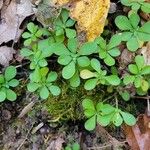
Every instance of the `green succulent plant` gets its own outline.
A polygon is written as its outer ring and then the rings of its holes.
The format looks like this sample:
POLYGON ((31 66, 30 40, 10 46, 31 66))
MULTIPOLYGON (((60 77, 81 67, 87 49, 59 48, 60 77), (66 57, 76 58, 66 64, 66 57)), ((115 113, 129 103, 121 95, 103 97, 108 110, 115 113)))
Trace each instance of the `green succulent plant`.
POLYGON ((109 66, 111 66, 115 65, 115 61, 114 57, 116 57, 120 55, 120 51, 118 47, 117 47, 121 42, 121 36, 116 34, 117 35, 112 36, 108 44, 106 43, 106 39, 105 41, 102 37, 100 37, 96 39, 96 43, 98 44, 99 48, 98 53, 99 51, 99 57, 104 60, 105 64, 109 66))
POLYGON ((42 29, 39 29, 39 27, 33 23, 31 22, 27 24, 27 26, 28 32, 24 32, 22 35, 22 37, 25 39, 24 44, 26 46, 30 46, 32 42, 38 41, 36 40, 39 39, 42 35, 43 34, 42 29))
POLYGON ((140 55, 137 55, 135 58, 135 64, 131 64, 128 66, 129 74, 125 75, 123 81, 125 85, 132 84, 138 89, 140 89, 145 92, 147 92, 149 88, 149 86, 150 86, 148 81, 147 81, 145 76, 148 75, 150 75, 150 65, 146 65, 144 59, 144 57, 140 55))
POLYGON ((69 79, 71 86, 75 87, 79 86, 80 82, 79 73, 79 68, 82 67, 80 68, 86 67, 90 65, 90 60, 87 56, 91 54, 96 52, 97 48, 97 46, 95 42, 89 42, 85 43, 81 46, 79 46, 78 40, 75 38, 71 38, 73 39, 68 39, 67 47, 63 44, 58 44, 55 48, 54 47, 55 51, 54 53, 59 56, 58 59, 58 63, 62 65, 64 65, 62 72, 62 75, 64 79, 69 79))
POLYGON ((129 51, 134 52, 139 48, 140 48, 143 43, 143 42, 150 41, 150 21, 147 22, 140 27, 139 25, 140 21, 140 17, 135 13, 131 13, 133 14, 130 14, 128 18, 125 16, 119 15, 121 16, 116 17, 115 22, 116 26, 123 32, 121 33, 120 33, 122 41, 125 41, 128 49, 129 51))
POLYGON ((90 131, 95 129, 96 125, 96 124, 100 124, 102 126, 106 126, 110 124, 114 124, 116 126, 120 126, 123 122, 124 121, 127 125, 132 126, 136 123, 136 120, 133 115, 130 114, 112 106, 109 104, 104 104, 101 102, 100 102, 95 105, 91 99, 84 99, 82 103, 83 109, 84 109, 84 113, 87 118, 87 121, 85 123, 85 128, 90 131))
POLYGON ((21 55, 27 59, 29 59, 31 63, 30 64, 30 69, 32 69, 32 70, 36 68, 37 67, 44 67, 48 65, 46 58, 52 55, 54 53, 51 50, 51 41, 50 43, 49 39, 45 39, 47 40, 42 40, 37 43, 39 44, 34 44, 32 45, 32 49, 26 48, 22 48, 21 51, 21 55))
POLYGON ((111 85, 116 86, 120 84, 120 80, 118 76, 116 75, 107 75, 107 71, 106 70, 102 70, 100 63, 97 59, 93 58, 91 61, 91 67, 93 68, 94 72, 87 69, 81 70, 80 75, 82 79, 88 79, 85 83, 84 88, 87 90, 91 90, 95 88, 96 86, 96 85, 100 84, 107 85, 111 85))
POLYGON ((66 9, 62 9, 60 16, 58 17, 54 23, 56 36, 64 35, 65 33, 66 37, 71 38, 77 37, 76 36, 76 31, 73 29, 71 29, 72 25, 73 27, 75 23, 75 21, 69 18, 69 13, 66 9))
POLYGON ((16 100, 17 96, 15 92, 11 89, 11 87, 15 87, 18 86, 19 82, 17 79, 14 79, 16 75, 16 68, 14 66, 10 66, 6 68, 4 74, 0 74, 0 102, 2 102, 6 100, 6 99, 10 101, 12 101, 16 100))
POLYGON ((34 82, 34 80, 32 80, 32 73, 31 76, 31 81, 32 82, 28 83, 27 87, 28 91, 32 92, 36 92, 40 94, 38 95, 43 99, 47 99, 50 93, 55 96, 58 96, 61 92, 60 88, 56 85, 55 86, 54 81, 56 81, 57 77, 58 76, 56 72, 53 71, 49 72, 49 69, 46 67, 42 68, 40 70, 40 81, 38 82, 34 82))

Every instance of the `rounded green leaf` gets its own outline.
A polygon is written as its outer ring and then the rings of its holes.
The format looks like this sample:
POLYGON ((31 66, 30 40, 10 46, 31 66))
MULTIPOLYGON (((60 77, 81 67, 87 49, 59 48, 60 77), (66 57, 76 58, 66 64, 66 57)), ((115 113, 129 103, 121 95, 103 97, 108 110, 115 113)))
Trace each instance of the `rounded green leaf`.
POLYGON ((92 117, 85 122, 85 126, 86 130, 91 131, 95 129, 96 125, 96 116, 94 116, 92 117))
POLYGON ((31 22, 27 24, 27 28, 31 33, 35 33, 37 31, 38 27, 39 26, 33 25, 35 24, 31 22))
POLYGON ((78 40, 75 38, 70 38, 72 39, 68 39, 68 43, 67 46, 69 50, 73 53, 76 53, 77 52, 78 44, 78 40))
POLYGON ((60 88, 57 86, 53 85, 49 87, 50 92, 55 96, 58 96, 61 92, 60 88))
POLYGON ((144 66, 141 71, 142 76, 143 75, 147 75, 150 74, 150 66, 144 66))
POLYGON ((87 98, 82 101, 82 105, 85 110, 88 109, 88 110, 92 110, 96 111, 95 108, 93 101, 90 99, 87 98))
POLYGON ((27 57, 33 54, 33 53, 30 49, 26 48, 22 48, 21 50, 21 54, 23 57, 27 57))
POLYGON ((123 92, 120 94, 123 99, 123 100, 128 101, 130 100, 130 96, 129 92, 125 91, 126 92, 123 92))
POLYGON ((31 38, 28 39, 24 41, 24 46, 29 46, 31 44, 32 40, 31 38))
POLYGON ((125 75, 123 79, 123 83, 126 85, 131 84, 134 82, 135 78, 133 75, 125 75))
POLYGON ((0 102, 3 102, 6 98, 6 93, 1 91, 0 92, 0 102))
POLYGON ((98 80, 99 79, 90 79, 86 81, 84 87, 86 90, 91 90, 95 88, 97 84, 98 80))
POLYGON ((115 113, 112 119, 114 125, 118 127, 119 126, 123 123, 123 119, 121 115, 119 114, 121 113, 115 113))
POLYGON ((111 48, 108 52, 112 57, 116 57, 120 55, 121 54, 119 49, 117 48, 113 48, 112 50, 111 48))
POLYGON ((47 59, 41 59, 41 61, 40 59, 38 63, 40 67, 44 67, 48 65, 47 61, 45 60, 47 59))
POLYGON ((68 21, 67 19, 66 26, 67 27, 72 27, 75 23, 75 21, 71 19, 69 19, 68 21))
POLYGON ((58 76, 56 72, 52 71, 48 74, 47 80, 46 78, 46 82, 51 82, 56 81, 56 80, 58 76))
POLYGON ((125 30, 132 30, 133 29, 129 20, 126 16, 119 15, 121 16, 117 16, 115 20, 115 23, 116 25, 119 29, 124 31, 125 30))
POLYGON ((127 125, 132 126, 136 124, 136 120, 134 116, 132 114, 121 111, 122 112, 120 112, 122 116, 124 121, 127 125))
POLYGON ((133 35, 133 33, 131 32, 124 32, 119 34, 121 35, 121 40, 124 41, 129 41, 130 39, 133 35))
POLYGON ((97 59, 93 58, 92 60, 91 58, 91 64, 92 68, 98 72, 102 71, 101 70, 101 66, 100 63, 97 59))
POLYGON ((72 59, 72 57, 68 55, 61 55, 58 59, 58 63, 64 65, 66 65, 70 63, 72 59))
POLYGON ((106 49, 99 49, 99 56, 102 60, 103 59, 107 57, 107 53, 106 49))
POLYGON ((106 41, 101 37, 99 37, 95 39, 95 41, 98 45, 100 49, 106 49, 106 41))
POLYGON ((105 78, 108 83, 112 85, 116 86, 120 84, 120 78, 118 76, 114 75, 109 75, 111 76, 106 76, 105 78))
POLYGON ((137 37, 133 36, 127 41, 127 47, 129 51, 134 52, 139 48, 139 41, 138 43, 137 37))
POLYGON ((11 80, 10 80, 8 84, 10 85, 8 86, 14 87, 18 86, 19 82, 17 79, 13 79, 11 80))
POLYGON ((32 82, 28 83, 27 87, 28 91, 33 92, 37 90, 40 86, 38 83, 37 83, 32 82))
POLYGON ((80 79, 78 71, 76 71, 76 72, 73 76, 73 77, 69 79, 70 85, 73 87, 78 87, 80 84, 80 79))
POLYGON ((75 73, 75 64, 72 60, 72 62, 68 64, 68 65, 64 67, 62 71, 62 75, 64 79, 70 79, 75 73))
POLYGON ((138 55, 135 57, 135 61, 138 68, 140 70, 144 67, 145 61, 144 62, 144 57, 140 55, 138 55))
POLYGON ((8 81, 12 79, 16 76, 16 68, 14 66, 10 66, 6 68, 5 73, 4 75, 6 80, 8 81))
POLYGON ((26 39, 32 37, 32 34, 28 33, 30 32, 25 32, 22 34, 22 38, 26 39))
POLYGON ((80 47, 79 54, 82 55, 89 55, 95 53, 97 49, 97 44, 94 42, 89 42, 85 43, 80 47))
POLYGON ((137 28, 140 21, 140 18, 138 14, 134 13, 133 13, 129 16, 129 20, 134 29, 136 29, 137 28))
POLYGON ((82 70, 81 69, 80 76, 83 80, 84 79, 88 79, 94 77, 95 77, 95 73, 92 72, 86 69, 82 70))
POLYGON ((43 86, 40 90, 40 97, 43 99, 47 99, 49 95, 49 91, 46 86, 43 86))
POLYGON ((97 121, 101 126, 105 126, 104 127, 109 125, 111 121, 112 117, 112 114, 107 114, 109 115, 105 115, 103 116, 97 115, 97 121))
POLYGON ((128 67, 129 71, 133 74, 135 74, 135 75, 139 73, 139 71, 137 65, 133 64, 130 64, 128 67))
POLYGON ((104 60, 105 64, 107 64, 109 66, 113 66, 115 63, 115 59, 108 54, 106 58, 104 60))
POLYGON ((10 89, 7 89, 6 91, 6 95, 7 99, 11 101, 15 101, 17 98, 17 96, 15 92, 10 89))
POLYGON ((96 114, 95 110, 91 109, 87 109, 84 111, 84 115, 88 118, 89 118, 95 115, 96 114))
POLYGON ((136 77, 134 81, 134 84, 136 88, 139 88, 140 87, 142 82, 142 78, 140 77, 136 77))
POLYGON ((111 114, 115 111, 115 107, 112 106, 108 104, 103 104, 101 107, 102 115, 106 115, 111 114))
POLYGON ((149 88, 149 83, 147 81, 143 80, 141 82, 141 88, 145 93, 149 88))
POLYGON ((116 34, 112 36, 107 47, 108 49, 109 50, 114 48, 120 44, 121 42, 121 35, 120 34, 116 34))
POLYGON ((77 59, 78 65, 81 67, 86 67, 90 65, 90 61, 88 57, 86 56, 82 56, 78 58, 77 59))
POLYGON ((66 32, 66 36, 69 38, 75 38, 76 36, 76 31, 73 29, 66 28, 65 30, 66 32))

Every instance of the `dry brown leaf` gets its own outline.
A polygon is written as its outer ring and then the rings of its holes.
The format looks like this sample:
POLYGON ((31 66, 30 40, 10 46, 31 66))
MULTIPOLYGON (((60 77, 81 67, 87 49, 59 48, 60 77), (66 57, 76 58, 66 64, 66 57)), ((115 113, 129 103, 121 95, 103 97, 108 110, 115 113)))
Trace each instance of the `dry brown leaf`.
POLYGON ((0 10, 2 8, 3 4, 3 0, 1 0, 0 3, 0 10))
POLYGON ((62 145, 65 141, 64 140, 61 136, 59 136, 54 140, 52 140, 46 150, 62 150, 62 145))
POLYGON ((3 6, 1 12, 1 17, 2 19, 0 25, 0 44, 4 43, 2 42, 7 42, 11 40, 15 40, 15 43, 17 40, 20 36, 22 32, 23 31, 19 29, 19 27, 22 22, 26 17, 32 15, 30 14, 34 14, 33 13, 30 0, 22 0, 18 1, 19 3, 15 0, 12 0, 8 6, 6 6, 6 2, 3 6))
POLYGON ((7 66, 9 66, 9 60, 10 62, 13 58, 13 54, 15 53, 15 49, 14 51, 11 47, 3 46, 1 47, 0 48, 0 64, 6 67, 7 66))
POLYGON ((132 150, 149 150, 150 148, 150 117, 146 116, 148 115, 142 114, 138 116, 138 120, 136 125, 132 126, 133 127, 125 125, 123 128, 126 135, 126 138, 128 142, 131 147, 132 150))
POLYGON ((103 32, 103 30, 105 23, 106 18, 109 10, 110 4, 110 0, 80 0, 75 2, 73 7, 71 9, 71 14, 70 12, 71 17, 77 21, 78 26, 77 28, 79 32, 85 31, 86 33, 86 37, 88 41, 92 41, 93 40, 103 32))
POLYGON ((145 62, 147 65, 150 65, 150 42, 148 42, 146 46, 141 48, 141 54, 144 56, 145 62))

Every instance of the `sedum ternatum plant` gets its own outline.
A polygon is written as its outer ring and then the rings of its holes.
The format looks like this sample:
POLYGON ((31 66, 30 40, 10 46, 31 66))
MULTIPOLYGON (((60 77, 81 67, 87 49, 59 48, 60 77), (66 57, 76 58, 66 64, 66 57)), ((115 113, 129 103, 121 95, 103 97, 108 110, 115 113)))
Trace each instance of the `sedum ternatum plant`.
POLYGON ((93 42, 89 42, 85 43, 81 46, 79 46, 78 40, 75 38, 71 38, 73 39, 68 39, 68 42, 66 47, 64 44, 60 44, 55 47, 55 50, 56 48, 55 54, 59 56, 58 59, 58 63, 64 66, 62 71, 62 75, 64 79, 69 79, 71 86, 75 87, 79 86, 80 82, 79 73, 79 69, 84 67, 88 67, 90 64, 90 59, 88 58, 88 54, 89 55, 96 52, 97 48, 97 44, 93 42))
POLYGON ((17 86, 18 86, 19 82, 16 78, 15 80, 16 72, 16 68, 14 66, 10 66, 5 69, 4 74, 0 74, 0 102, 3 102, 5 100, 13 101, 16 100, 17 96, 16 93, 10 88, 13 88, 17 86))
POLYGON ((147 92, 149 88, 149 86, 150 86, 148 81, 146 77, 146 75, 150 75, 150 65, 146 65, 144 59, 144 57, 140 55, 137 55, 135 58, 135 64, 132 64, 128 65, 129 74, 125 75, 123 81, 125 85, 132 84, 136 87, 134 88, 136 88, 144 92, 147 92))
POLYGON ((24 43, 25 46, 29 46, 32 42, 38 41, 36 40, 42 36, 42 31, 43 30, 39 29, 39 27, 31 22, 27 25, 27 27, 28 31, 23 33, 22 36, 25 40, 24 43))
POLYGON ((85 69, 80 72, 80 75, 82 79, 87 79, 87 81, 85 83, 84 88, 87 90, 91 90, 95 88, 96 86, 96 85, 100 84, 105 85, 111 85, 116 86, 120 84, 120 80, 118 76, 116 75, 107 75, 107 71, 106 70, 102 70, 101 65, 99 61, 97 59, 94 58, 91 60, 91 64, 90 62, 92 69, 93 67, 93 71, 85 69))
POLYGON ((30 92, 35 92, 35 90, 38 94, 39 93, 40 98, 45 99, 47 99, 50 93, 55 96, 58 96, 59 95, 61 91, 59 87, 58 86, 54 84, 54 80, 55 82, 58 76, 57 73, 53 71, 49 72, 49 69, 46 67, 42 68, 40 70, 40 81, 36 82, 35 83, 33 79, 32 81, 32 75, 31 77, 31 81, 27 86, 27 87, 30 92))
POLYGON ((127 125, 131 126, 135 124, 136 122, 136 120, 133 115, 130 114, 121 110, 117 107, 114 107, 109 104, 105 104, 101 102, 100 102, 95 105, 91 99, 84 99, 82 103, 82 104, 84 111, 85 116, 88 118, 86 122, 85 123, 85 128, 90 131, 96 128, 96 124, 100 124, 102 126, 106 126, 110 124, 114 124, 116 126, 120 126, 124 121, 127 125))
POLYGON ((123 42, 124 41, 125 41, 128 49, 129 51, 133 52, 135 51, 143 45, 143 41, 144 42, 150 41, 150 21, 147 22, 141 26, 139 26, 140 22, 140 18, 138 14, 134 13, 128 15, 130 16, 128 17, 121 15, 117 17, 116 16, 115 22, 116 26, 122 31, 120 34, 123 42))
POLYGON ((107 66, 111 66, 115 65, 115 61, 114 57, 116 57, 120 55, 120 51, 118 47, 117 47, 121 42, 121 36, 116 34, 117 35, 112 36, 108 44, 107 44, 106 40, 105 40, 101 37, 97 38, 96 41, 98 45, 99 49, 98 48, 99 56, 100 58, 104 60, 105 64, 109 65, 107 66))
POLYGON ((55 32, 56 36, 66 35, 66 37, 71 38, 77 37, 76 36, 76 31, 73 29, 71 29, 72 25, 73 27, 75 23, 75 21, 69 18, 69 12, 67 10, 63 9, 62 10, 62 11, 60 15, 56 20, 54 23, 55 27, 55 32))

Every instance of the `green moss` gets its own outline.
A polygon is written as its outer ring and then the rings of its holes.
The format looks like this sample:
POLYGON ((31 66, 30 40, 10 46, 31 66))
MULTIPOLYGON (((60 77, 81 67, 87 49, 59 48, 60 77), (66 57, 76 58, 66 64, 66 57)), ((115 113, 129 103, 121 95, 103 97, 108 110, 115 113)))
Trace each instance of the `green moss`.
POLYGON ((65 84, 63 84, 62 87, 62 93, 60 96, 56 97, 51 96, 45 101, 44 106, 45 108, 49 113, 52 119, 50 120, 53 122, 64 121, 73 120, 71 121, 80 120, 84 118, 82 107, 81 105, 82 101, 85 97, 89 97, 89 98, 94 96, 96 98, 94 99, 100 100, 102 95, 103 95, 102 92, 103 91, 95 90, 87 92, 88 91, 84 90, 83 86, 78 87, 78 89, 73 89, 69 88, 69 86, 65 84))

